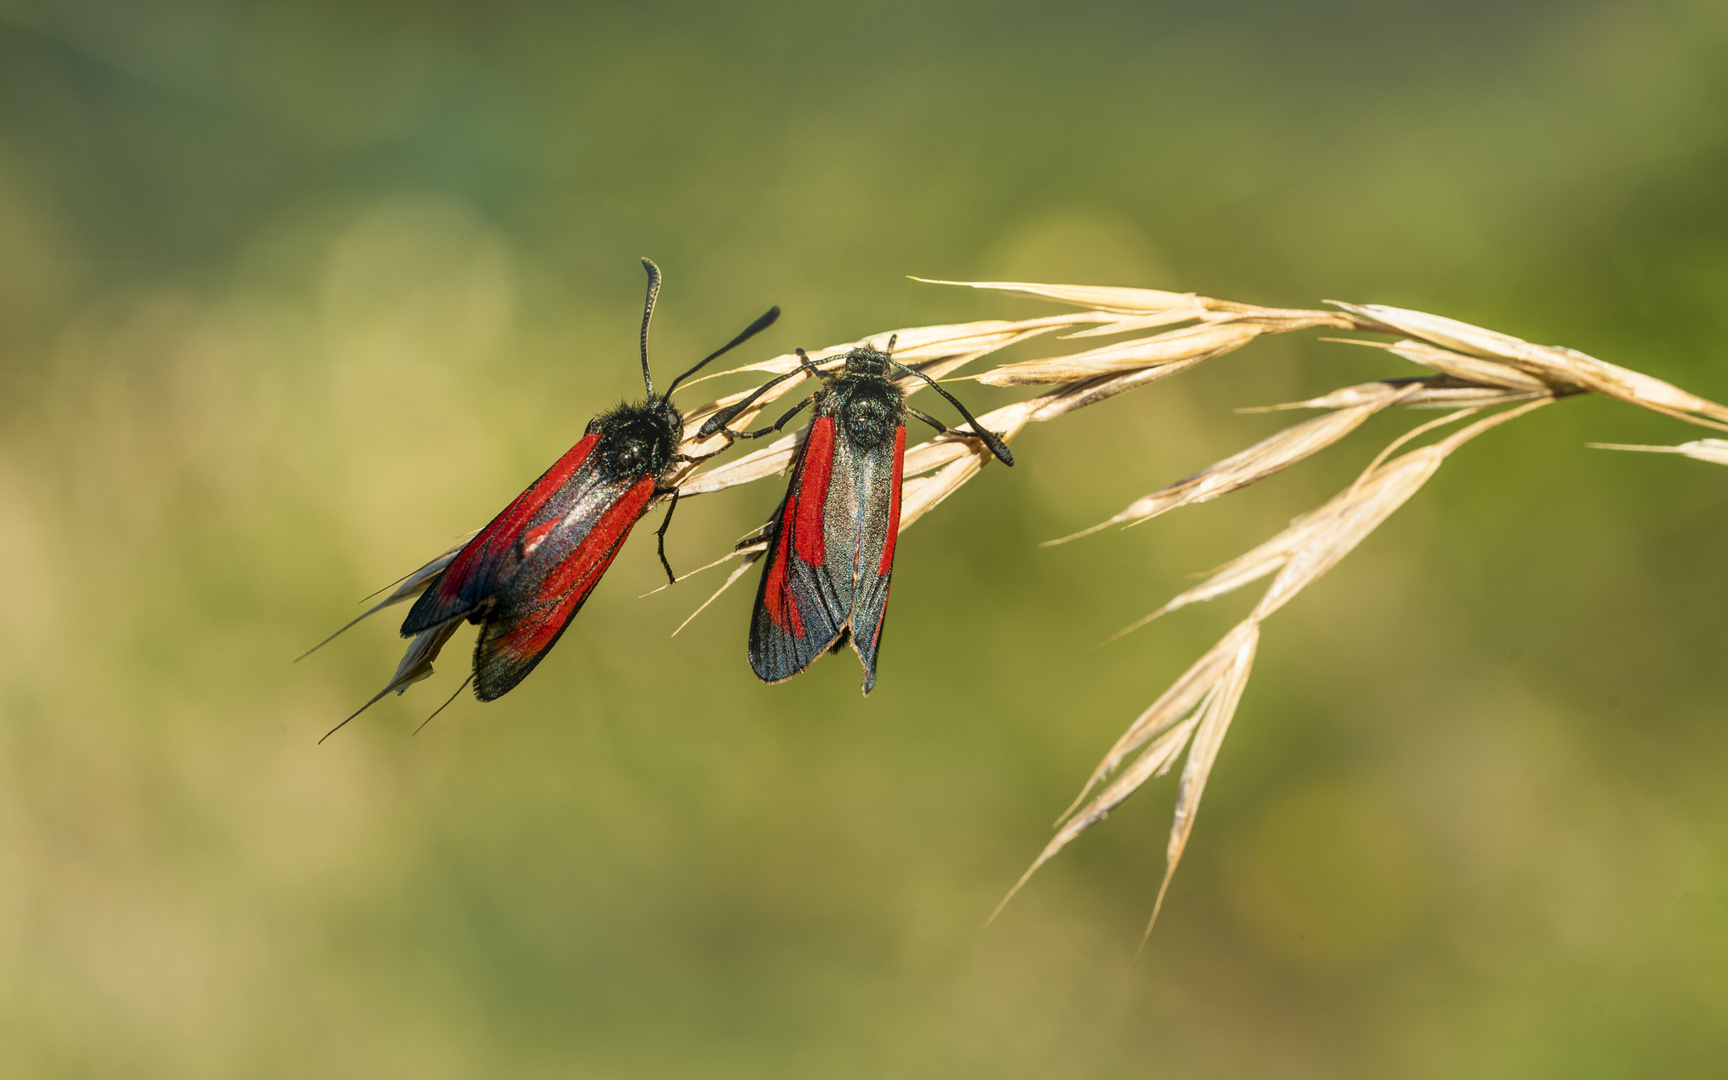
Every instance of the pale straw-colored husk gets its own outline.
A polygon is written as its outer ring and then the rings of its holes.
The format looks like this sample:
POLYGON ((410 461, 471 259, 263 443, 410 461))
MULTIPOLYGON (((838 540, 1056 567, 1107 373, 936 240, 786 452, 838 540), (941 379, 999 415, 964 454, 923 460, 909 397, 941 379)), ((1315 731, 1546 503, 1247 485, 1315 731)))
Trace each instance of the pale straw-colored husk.
POLYGON ((1596 443, 1587 444, 1593 448, 1629 451, 1678 454, 1698 460, 1728 466, 1728 440, 1706 438, 1677 445, 1643 445, 1596 443))

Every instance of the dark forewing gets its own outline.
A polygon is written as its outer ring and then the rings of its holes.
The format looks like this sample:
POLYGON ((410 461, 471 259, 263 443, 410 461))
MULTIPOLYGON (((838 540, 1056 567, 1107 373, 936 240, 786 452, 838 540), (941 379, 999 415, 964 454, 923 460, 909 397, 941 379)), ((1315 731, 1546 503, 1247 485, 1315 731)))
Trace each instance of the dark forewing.
MULTIPOLYGON (((903 424, 898 426, 891 441, 859 453, 853 470, 858 497, 853 512, 855 545, 852 563, 854 586, 850 623, 852 644, 864 668, 863 691, 867 695, 874 686, 878 653, 889 592, 900 515, 903 460, 906 430, 903 424)), ((831 523, 830 536, 837 531, 831 523)))
POLYGON ((406 617, 401 632, 410 637, 445 622, 469 614, 494 595, 500 583, 520 560, 518 544, 533 523, 551 516, 561 517, 599 477, 595 467, 584 468, 600 434, 586 435, 467 544, 446 569, 418 599, 406 617))
POLYGON ((651 475, 631 480, 598 479, 588 486, 562 516, 536 515, 524 533, 523 556, 519 568, 498 586, 477 641, 474 659, 475 695, 484 702, 501 696, 526 677, 551 649, 595 587, 633 527, 652 502, 657 484, 651 475))
POLYGON ((836 426, 832 416, 817 416, 801 449, 770 540, 751 624, 748 650, 754 672, 766 682, 780 682, 802 671, 838 640, 852 607, 853 583, 848 560, 840 560, 845 572, 835 574, 834 546, 847 540, 831 533, 833 499, 844 499, 853 484, 845 445, 836 446, 836 426))

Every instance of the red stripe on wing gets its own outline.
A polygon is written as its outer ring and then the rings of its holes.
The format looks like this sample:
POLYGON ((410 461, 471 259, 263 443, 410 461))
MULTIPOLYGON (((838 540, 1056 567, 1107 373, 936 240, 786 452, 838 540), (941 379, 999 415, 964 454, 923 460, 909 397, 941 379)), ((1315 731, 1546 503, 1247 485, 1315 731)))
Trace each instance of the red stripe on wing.
POLYGON ((606 510, 580 544, 546 576, 535 596, 529 614, 495 638, 494 646, 511 662, 523 662, 549 647, 598 583, 632 529, 652 501, 656 487, 654 476, 643 476, 606 510))
POLYGON ((763 594, 763 604, 775 625, 801 639, 806 635, 796 599, 789 599, 787 591, 787 558, 791 535, 790 525, 796 511, 790 504, 782 521, 774 551, 766 571, 763 594))
POLYGON ((440 608, 452 608, 460 603, 462 590, 475 574, 484 572, 516 540, 528 523, 545 504, 582 466, 601 436, 597 433, 586 436, 568 451, 532 485, 524 491, 460 552, 440 578, 433 592, 440 608))
POLYGON ((890 481, 891 491, 885 541, 878 569, 879 576, 888 576, 892 568, 901 511, 901 497, 903 462, 906 430, 904 424, 897 428, 890 481))
POLYGON ((788 588, 788 555, 794 550, 802 561, 813 566, 821 565, 825 558, 825 512, 833 465, 834 427, 832 418, 822 416, 814 422, 799 455, 796 478, 783 507, 776 540, 765 572, 762 600, 774 625, 800 639, 806 635, 797 597, 788 588))
POLYGON ((812 424, 802 457, 803 463, 797 495, 795 549, 800 559, 813 566, 824 564, 826 557, 826 506, 832 473, 834 444, 834 421, 829 417, 821 417, 812 424))

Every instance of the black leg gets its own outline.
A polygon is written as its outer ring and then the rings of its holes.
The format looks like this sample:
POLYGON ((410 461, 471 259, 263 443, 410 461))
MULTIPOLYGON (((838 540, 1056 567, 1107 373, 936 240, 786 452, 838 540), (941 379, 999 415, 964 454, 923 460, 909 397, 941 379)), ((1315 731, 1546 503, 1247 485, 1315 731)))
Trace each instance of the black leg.
POLYGON ((788 422, 811 403, 815 399, 815 395, 811 395, 786 412, 772 425, 768 427, 749 432, 731 432, 735 437, 752 439, 762 437, 779 432, 788 422))
POLYGON ((732 440, 740 438, 755 439, 779 432, 787 423, 814 400, 815 394, 796 405, 780 417, 773 425, 753 431, 737 431, 729 429, 723 429, 724 434, 728 437, 728 449, 732 440))
POLYGON ((795 353, 799 357, 801 369, 805 370, 811 377, 817 378, 826 382, 828 378, 819 370, 809 358, 804 350, 800 347, 795 349, 795 353))
MULTIPOLYGON (((700 464, 720 455, 730 448, 731 443, 730 438, 727 444, 718 450, 705 454, 692 456, 680 453, 673 455, 671 462, 678 463, 700 464)), ((728 432, 728 436, 736 434, 728 432)))
POLYGON ((766 391, 787 380, 802 374, 802 368, 784 375, 778 376, 759 387, 743 400, 722 410, 708 419, 698 431, 698 439, 706 439, 723 430, 737 416, 749 408, 766 391))
POLYGON ((664 550, 664 539, 680 496, 679 489, 673 489, 671 493, 672 497, 667 513, 656 534, 658 542, 658 554, 669 580, 669 584, 675 584, 677 579, 669 563, 664 550))
POLYGON ((723 431, 729 436, 728 447, 732 438, 758 438, 772 431, 778 431, 793 416, 808 403, 808 399, 783 417, 773 426, 750 433, 731 431, 726 427, 733 419, 745 411, 767 390, 795 376, 804 375, 815 378, 826 384, 831 379, 814 365, 802 348, 795 349, 800 361, 798 369, 775 378, 759 387, 743 400, 720 411, 706 421, 698 431, 697 438, 703 440, 723 431))
POLYGON ((915 408, 907 406, 907 412, 911 415, 929 425, 939 434, 946 434, 949 430, 941 421, 915 408))
POLYGON ((971 427, 971 432, 960 432, 960 434, 969 434, 982 440, 993 454, 1009 466, 1013 465, 1013 458, 1006 445, 996 433, 984 429, 961 403, 932 379, 923 373, 894 361, 894 366, 905 372, 922 380, 953 405, 971 427))

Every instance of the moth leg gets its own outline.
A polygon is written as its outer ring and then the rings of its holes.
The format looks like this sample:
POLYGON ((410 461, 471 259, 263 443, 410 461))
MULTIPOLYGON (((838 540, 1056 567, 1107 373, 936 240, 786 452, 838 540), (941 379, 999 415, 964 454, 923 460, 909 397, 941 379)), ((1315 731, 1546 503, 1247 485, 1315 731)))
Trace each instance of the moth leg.
POLYGON ((777 433, 795 416, 816 399, 814 394, 794 406, 784 414, 771 426, 748 432, 731 432, 735 437, 754 439, 777 433))
MULTIPOLYGON (((699 464, 725 453, 730 446, 733 439, 729 438, 726 445, 715 451, 705 454, 693 456, 681 453, 674 454, 670 460, 674 463, 680 463, 699 464)), ((734 436, 737 434, 729 431, 728 436, 734 436)))
POLYGON ((669 584, 675 584, 677 579, 670 565, 664 550, 664 539, 680 496, 679 489, 672 489, 670 505, 663 521, 656 533, 658 544, 658 554, 668 578, 669 584))
POLYGON ((753 431, 738 431, 730 429, 722 429, 728 437, 728 446, 732 440, 740 438, 755 439, 779 432, 789 421, 812 402, 817 395, 813 394, 789 410, 772 425, 753 431))
POLYGON ((805 351, 800 347, 794 350, 800 361, 800 368, 805 371, 811 376, 821 380, 826 383, 832 378, 821 372, 809 358, 805 351))
POLYGON ((726 427, 735 417, 747 409, 765 392, 779 384, 804 373, 801 368, 775 378, 759 387, 744 399, 718 412, 707 420, 698 431, 697 439, 705 439, 724 431, 728 437, 728 448, 732 439, 740 434, 726 427))
POLYGON ((946 434, 950 430, 939 420, 930 415, 908 405, 907 412, 930 426, 939 434, 946 434))
MULTIPOLYGON (((973 431, 948 428, 939 420, 914 408, 907 406, 907 413, 932 426, 940 434, 952 434, 971 439, 981 438, 973 431)), ((987 437, 982 439, 986 445, 993 453, 997 453, 997 443, 991 438, 987 437)), ((1009 457, 1003 459, 1011 464, 1013 460, 1009 457)), ((1006 451, 1005 445, 1001 450, 1006 451)))
POLYGON ((971 432, 962 431, 958 433, 980 439, 1005 465, 1013 466, 1013 458, 1006 445, 997 433, 985 429, 959 401, 927 375, 897 362, 892 362, 895 367, 922 380, 954 406, 970 426, 971 432))

